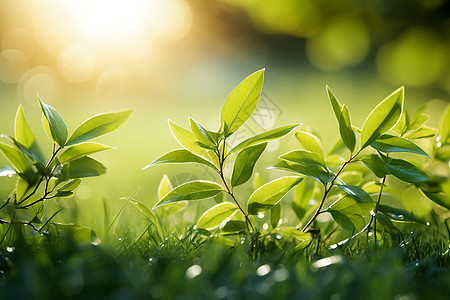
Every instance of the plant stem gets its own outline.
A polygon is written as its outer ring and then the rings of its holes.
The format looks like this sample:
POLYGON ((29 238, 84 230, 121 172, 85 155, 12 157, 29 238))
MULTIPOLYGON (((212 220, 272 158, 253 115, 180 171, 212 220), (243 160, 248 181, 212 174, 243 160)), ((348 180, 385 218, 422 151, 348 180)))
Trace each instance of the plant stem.
MULTIPOLYGON (((18 204, 19 205, 21 204, 33 196, 37 191, 40 185, 46 176, 47 175, 42 175, 32 192, 20 201, 18 204)), ((53 160, 56 156, 58 152, 63 148, 59 147, 57 148, 59 149, 55 149, 55 145, 56 145, 54 142, 53 148, 52 155, 45 168, 46 169, 49 167, 53 160)), ((46 185, 46 191, 48 187, 48 179, 46 185)), ((48 194, 44 196, 44 197, 48 195, 48 194)), ((19 207, 17 208, 21 208, 23 207, 19 207)), ((51 175, 53 172, 52 170, 51 175)), ((40 200, 41 201, 45 199, 40 200)))
POLYGON ((325 191, 321 201, 318 208, 313 216, 309 221, 304 227, 301 232, 305 232, 308 228, 315 220, 321 212, 321 210, 326 199, 328 194, 334 185, 334 184, 338 177, 345 167, 348 164, 353 161, 354 158, 359 154, 361 150, 359 150, 355 155, 350 157, 342 166, 336 174, 328 187, 328 189, 326 184, 324 184, 325 188, 325 191))
POLYGON ((373 214, 370 223, 369 221, 368 232, 370 232, 370 227, 373 221, 374 225, 374 236, 375 246, 377 243, 377 224, 376 215, 378 211, 378 206, 380 203, 383 189, 386 179, 387 175, 385 175, 382 180, 381 183, 382 184, 377 198, 377 202, 375 208, 374 214, 373 214))
POLYGON ((224 137, 222 147, 222 152, 220 155, 220 145, 218 148, 217 153, 219 153, 218 157, 219 161, 220 167, 219 175, 226 189, 226 191, 232 198, 240 211, 244 217, 246 222, 247 230, 250 231, 250 229, 255 232, 255 230, 248 216, 239 203, 231 190, 228 185, 225 179, 223 172, 223 166, 225 162, 225 150, 226 140, 224 137))

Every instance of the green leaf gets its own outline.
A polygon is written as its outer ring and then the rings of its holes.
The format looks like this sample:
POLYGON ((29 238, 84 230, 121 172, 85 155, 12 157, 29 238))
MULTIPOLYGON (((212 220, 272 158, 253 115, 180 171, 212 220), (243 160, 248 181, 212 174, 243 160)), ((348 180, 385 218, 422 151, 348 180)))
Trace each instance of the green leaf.
POLYGON ((209 161, 187 150, 183 149, 176 149, 165 154, 155 160, 142 169, 143 170, 152 166, 161 164, 174 163, 190 163, 194 162, 203 164, 217 170, 217 168, 209 161))
POLYGON ((437 133, 437 129, 432 128, 424 126, 416 130, 408 132, 404 135, 405 138, 412 139, 420 139, 434 137, 437 133))
POLYGON ((390 163, 385 166, 388 172, 396 177, 401 180, 411 183, 417 183, 429 180, 429 176, 424 172, 412 164, 404 160, 398 159, 392 159, 390 163))
POLYGON ((365 148, 376 140, 380 136, 395 126, 399 120, 402 112, 404 99, 404 86, 395 91, 375 107, 364 122, 361 135, 361 149, 365 148))
POLYGON ((235 220, 229 220, 222 229, 223 232, 231 233, 245 231, 247 230, 247 226, 245 221, 235 220))
POLYGON ((387 153, 392 152, 406 152, 418 154, 430 157, 428 154, 414 143, 405 138, 395 136, 387 134, 383 134, 375 141, 369 146, 379 151, 387 153))
POLYGON ((377 177, 382 178, 388 174, 389 172, 385 169, 386 164, 378 155, 374 154, 370 155, 366 155, 362 160, 363 164, 367 166, 377 177))
POLYGON ((339 121, 342 109, 342 105, 337 99, 328 86, 326 86, 328 97, 333 109, 333 111, 337 120, 338 121, 339 121))
POLYGON ((351 185, 339 184, 336 185, 340 188, 345 192, 351 197, 355 199, 358 203, 374 204, 374 203, 370 195, 366 192, 360 187, 351 185))
POLYGON ((128 119, 132 112, 130 110, 128 111, 115 112, 111 113, 99 114, 92 117, 83 122, 75 131, 68 140, 67 145, 72 145, 84 142, 106 134, 112 132, 118 128, 128 119))
POLYGON ((421 113, 414 119, 408 127, 408 130, 416 130, 418 129, 425 123, 430 119, 430 116, 426 114, 422 113, 421 113))
POLYGON ((74 195, 73 191, 62 191, 58 190, 56 194, 53 196, 56 198, 65 198, 72 197, 74 195))
POLYGON ((82 180, 77 178, 72 180, 57 190, 61 192, 72 191, 74 190, 80 185, 81 181, 82 180))
POLYGON ((88 157, 83 157, 69 162, 64 165, 64 169, 66 169, 68 173, 67 172, 69 179, 88 177, 100 176, 106 172, 106 167, 95 159, 88 157))
POLYGON ((66 145, 66 141, 68 136, 68 130, 66 125, 64 121, 57 111, 52 107, 42 102, 38 95, 39 102, 44 115, 48 123, 51 135, 54 141, 57 142, 60 147, 64 147, 66 145))
POLYGON ((302 149, 298 150, 294 150, 280 156, 281 159, 300 164, 307 165, 314 165, 319 166, 325 169, 326 169, 326 166, 324 161, 322 157, 316 153, 307 150, 303 150, 302 149))
POLYGON ((18 173, 25 173, 31 170, 31 163, 23 153, 17 149, 5 143, 1 142, 0 143, 0 149, 8 160, 18 173))
POLYGON ((206 146, 214 148, 215 144, 213 137, 211 137, 208 131, 199 123, 193 119, 189 117, 190 127, 192 132, 200 144, 206 145, 206 146))
MULTIPOLYGON (((188 201, 179 201, 181 202, 176 202, 167 204, 160 207, 158 207, 158 211, 164 216, 166 216, 171 215, 180 210, 185 208, 188 204, 188 201)), ((172 182, 171 184, 170 180, 167 175, 164 175, 158 187, 157 193, 158 195, 158 200, 160 200, 166 195, 173 189, 172 182)))
POLYGON ((341 137, 344 142, 344 143, 351 153, 353 153, 356 144, 356 140, 354 131, 353 131, 349 112, 347 107, 344 103, 342 109, 339 120, 339 128, 341 137))
POLYGON ((15 140, 23 145, 29 149, 34 144, 35 138, 30 127, 25 118, 23 111, 22 105, 19 105, 19 107, 16 114, 15 121, 15 129, 14 127, 15 135, 15 140))
POLYGON ((197 155, 205 158, 212 161, 216 166, 219 166, 217 155, 212 151, 208 149, 203 148, 197 144, 197 140, 193 133, 186 129, 178 125, 170 120, 168 120, 170 130, 171 130, 172 134, 178 143, 184 148, 193 153, 197 155))
POLYGON ((318 160, 322 166, 325 166, 324 153, 323 147, 319 139, 319 138, 312 134, 307 132, 300 131, 295 133, 295 136, 304 149, 305 150, 313 153, 317 155, 318 160))
POLYGON ((253 113, 259 100, 262 90, 264 75, 264 68, 252 74, 243 80, 228 96, 223 106, 221 113, 221 120, 222 128, 224 129, 225 137, 229 136, 239 129, 253 113))
POLYGON ((403 110, 401 114, 400 118, 398 122, 392 129, 395 132, 400 135, 402 135, 408 130, 409 122, 409 115, 407 111, 405 110, 403 110))
POLYGON ((173 189, 172 183, 166 174, 164 174, 162 180, 161 180, 157 190, 158 200, 160 200, 173 189))
POLYGON ((232 173, 231 185, 234 187, 242 184, 248 181, 251 177, 256 162, 261 155, 265 149, 268 143, 262 143, 264 144, 259 144, 245 149, 238 154, 234 163, 233 174, 232 173))
POLYGON ((218 227, 222 224, 224 224, 232 218, 234 214, 238 211, 237 205, 232 203, 226 202, 217 204, 209 209, 204 213, 202 215, 197 222, 196 227, 201 228, 209 230, 214 229, 218 227))
POLYGON ((333 217, 336 222, 345 229, 358 232, 364 228, 365 224, 365 220, 363 216, 368 216, 374 205, 372 206, 365 204, 361 205, 355 198, 348 196, 344 196, 339 199, 329 207, 326 211, 330 213, 333 217))
POLYGON ((334 177, 332 174, 325 170, 319 165, 315 164, 303 164, 293 163, 285 161, 281 161, 273 166, 274 168, 281 169, 297 173, 303 174, 309 176, 314 179, 325 184, 332 181, 334 177))
POLYGON ((406 210, 389 206, 378 204, 377 207, 378 211, 382 212, 390 218, 395 221, 410 222, 415 222, 423 224, 426 224, 426 221, 416 216, 412 213, 406 210))
POLYGON ((450 103, 446 108, 443 114, 441 119, 440 134, 440 140, 442 144, 450 143, 449 139, 450 137, 450 103))
POLYGON ((187 201, 204 199, 212 197, 225 190, 219 184, 211 181, 196 180, 182 184, 176 187, 163 197, 153 208, 154 209, 165 204, 187 200, 187 201))
POLYGON ((287 177, 282 177, 265 184, 253 192, 248 201, 248 214, 253 215, 264 212, 280 202, 285 195, 289 192, 289 190, 302 181, 303 179, 302 177, 294 176, 285 176, 287 177))
POLYGON ((243 141, 230 150, 229 154, 235 153, 252 146, 281 138, 285 136, 290 132, 297 127, 301 125, 301 123, 297 123, 299 124, 294 124, 278 127, 262 133, 253 136, 243 141))
POLYGON ((65 149, 65 150, 59 157, 61 163, 63 163, 81 158, 82 157, 101 151, 102 151, 114 148, 112 147, 94 142, 86 142, 78 144, 65 149))
POLYGON ((303 241, 307 240, 311 238, 311 234, 309 233, 305 233, 301 230, 295 227, 289 226, 284 226, 276 229, 276 232, 282 235, 287 237, 291 236, 303 241))
POLYGON ((281 207, 281 203, 279 203, 275 205, 269 210, 270 214, 270 223, 272 228, 276 228, 281 218, 281 212, 282 208, 281 207))
POLYGON ((450 199, 445 193, 441 192, 429 192, 422 189, 421 189, 424 195, 437 204, 448 209, 450 209, 450 199))
POLYGON ((36 143, 32 144, 31 148, 28 148, 19 142, 15 139, 11 137, 8 137, 15 145, 18 149, 30 158, 38 163, 39 163, 43 168, 45 164, 45 160, 42 156, 42 154, 39 149, 36 143))

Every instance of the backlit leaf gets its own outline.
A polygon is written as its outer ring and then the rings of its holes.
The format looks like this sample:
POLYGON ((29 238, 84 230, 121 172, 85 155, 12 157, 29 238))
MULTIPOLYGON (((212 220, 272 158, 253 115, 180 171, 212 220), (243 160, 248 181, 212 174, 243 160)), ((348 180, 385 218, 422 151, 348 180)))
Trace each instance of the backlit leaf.
POLYGON ((142 169, 143 170, 152 166, 161 164, 174 163, 200 163, 210 167, 216 170, 217 169, 212 163, 201 157, 185 149, 176 149, 165 154, 155 160, 142 169))
POLYGON ((31 169, 31 163, 23 153, 17 149, 5 143, 1 142, 0 143, 0 149, 11 164, 17 171, 19 173, 25 173, 31 169))
POLYGON ((312 134, 307 132, 300 131, 295 133, 295 136, 304 149, 313 153, 316 154, 319 161, 322 166, 325 166, 324 153, 323 147, 319 139, 319 138, 312 134))
POLYGON ((259 144, 245 149, 238 154, 234 163, 233 174, 232 173, 231 185, 234 187, 242 184, 248 181, 251 177, 256 162, 261 155, 265 149, 268 143, 262 143, 264 144, 259 144))
POLYGON ((368 155, 363 158, 362 161, 368 168, 372 170, 372 171, 377 177, 382 178, 388 174, 389 172, 385 169, 386 164, 378 155, 374 154, 370 155, 368 155))
POLYGON ((348 230, 358 232, 363 229, 365 225, 365 221, 364 216, 369 216, 371 211, 374 207, 374 205, 364 204, 360 204, 355 198, 348 196, 344 196, 339 199, 330 206, 326 211, 330 213, 338 224, 344 228, 348 230))
POLYGON ((275 128, 270 130, 253 136, 243 141, 234 147, 229 151, 229 154, 238 152, 244 149, 252 146, 258 144, 278 139, 283 137, 301 124, 290 124, 292 125, 287 125, 275 128))
POLYGON ((223 202, 214 206, 209 209, 204 213, 202 215, 197 222, 196 226, 199 228, 203 228, 209 230, 216 228, 225 222, 231 219, 231 217, 239 210, 236 204, 228 202, 223 202))
POLYGON ((414 143, 405 138, 395 136, 387 134, 383 134, 375 141, 369 146, 379 151, 388 153, 391 152, 406 152, 418 154, 430 157, 429 155, 414 143))
POLYGON ((226 137, 232 134, 240 128, 251 115, 252 115, 259 100, 262 90, 264 75, 264 68, 252 74, 243 80, 228 96, 223 106, 221 113, 221 122, 226 137))
POLYGON ((176 187, 163 197, 153 208, 154 209, 165 204, 187 200, 187 201, 204 199, 212 197, 223 191, 222 186, 217 183, 209 181, 197 180, 182 184, 176 187))
POLYGON ((365 148, 376 140, 380 136, 395 126, 399 120, 402 112, 404 99, 404 88, 401 87, 390 95, 376 106, 369 115, 365 121, 362 129, 361 138, 361 149, 365 148))
POLYGON ((421 182, 425 181, 429 179, 429 177, 426 173, 407 161, 399 159, 392 159, 390 163, 385 166, 389 173, 402 180, 406 182, 415 183, 421 182))
POLYGON ((96 115, 88 119, 81 124, 75 131, 68 140, 67 145, 72 145, 84 142, 95 138, 100 136, 111 132, 115 130, 119 127, 128 119, 131 114, 131 111, 120 111, 122 112, 117 112, 101 114, 96 115))
POLYGON ((205 158, 212 161, 216 166, 219 166, 218 158, 214 152, 208 149, 203 148, 197 144, 196 145, 197 140, 192 132, 178 125, 170 120, 168 120, 170 130, 172 134, 178 143, 184 148, 193 153, 197 155, 205 158))
POLYGON ((88 157, 84 157, 71 161, 70 161, 63 166, 67 171, 68 177, 72 179, 77 178, 89 177, 100 176, 106 172, 106 167, 95 159, 88 157))
POLYGON ((332 181, 334 176, 332 174, 325 170, 320 165, 307 163, 303 164, 294 163, 285 161, 281 161, 276 164, 272 167, 275 168, 280 169, 309 176, 314 179, 325 184, 332 181))
POLYGON ((75 179, 74 179, 69 182, 61 187, 62 188, 58 188, 58 191, 64 192, 68 191, 72 191, 76 189, 80 184, 81 183, 81 179, 77 179, 79 178, 75 179))
POLYGON ((442 144, 450 143, 449 139, 450 137, 450 103, 446 108, 443 114, 441 119, 441 123, 440 132, 441 140, 440 140, 442 144))
POLYGON ((326 86, 328 97, 333 109, 333 111, 337 120, 339 121, 341 112, 342 110, 342 105, 337 99, 328 86, 326 86))
POLYGON ((198 141, 202 144, 212 147, 214 147, 215 143, 214 139, 210 135, 208 131, 199 123, 191 118, 189 118, 190 126, 192 132, 198 141))
POLYGON ((294 176, 285 176, 287 177, 282 177, 265 184, 253 192, 248 201, 248 214, 255 215, 261 212, 264 212, 280 202, 285 195, 289 192, 289 190, 302 181, 303 179, 302 177, 294 176))
POLYGON ((31 148, 35 140, 35 138, 30 127, 25 118, 23 111, 22 105, 19 105, 19 107, 16 114, 15 121, 15 125, 14 129, 15 133, 15 140, 23 145, 28 148, 31 148))
POLYGON ((64 121, 58 112, 52 107, 42 102, 38 95, 40 105, 43 112, 44 116, 48 123, 51 135, 54 141, 58 143, 59 146, 64 147, 68 136, 68 130, 66 125, 64 121))
POLYGON ((64 163, 70 161, 75 160, 93 153, 110 149, 114 148, 112 147, 94 142, 85 142, 66 148, 64 151, 59 157, 61 163, 64 163))
POLYGON ((341 137, 344 142, 344 143, 351 153, 353 153, 355 147, 356 141, 355 134, 352 128, 352 126, 349 112, 347 107, 344 103, 342 109, 339 120, 339 128, 341 137))
POLYGON ((366 192, 360 187, 351 185, 339 184, 337 184, 337 186, 347 193, 350 197, 354 198, 358 203, 361 203, 374 204, 374 203, 370 195, 366 192))
POLYGON ((408 132, 404 135, 405 138, 412 139, 420 139, 434 137, 437 133, 437 129, 428 127, 427 126, 423 126, 416 130, 408 132))
POLYGON ((406 210, 389 206, 378 204, 377 207, 378 211, 382 212, 390 218, 395 221, 408 222, 415 222, 423 224, 426 224, 426 221, 416 216, 412 213, 406 210))

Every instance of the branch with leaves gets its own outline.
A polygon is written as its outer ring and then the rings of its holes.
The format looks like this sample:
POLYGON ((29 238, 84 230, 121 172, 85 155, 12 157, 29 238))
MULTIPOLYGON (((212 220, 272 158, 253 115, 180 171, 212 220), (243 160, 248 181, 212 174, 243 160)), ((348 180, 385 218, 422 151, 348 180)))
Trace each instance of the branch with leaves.
POLYGON ((46 160, 36 141, 30 126, 26 120, 22 106, 18 108, 15 119, 14 130, 14 136, 1 135, 0 150, 11 164, 11 166, 2 167, 0 172, 1 176, 17 176, 16 188, 11 195, 0 207, 2 224, 19 224, 28 225, 39 230, 38 223, 43 223, 43 205, 44 201, 55 198, 71 197, 83 178, 102 175, 107 170, 103 164, 88 156, 94 153, 113 148, 91 140, 115 130, 127 120, 132 111, 125 111, 95 115, 84 122, 74 131, 70 137, 66 124, 60 114, 51 106, 45 103, 39 98, 39 102, 42 113, 42 122, 44 130, 53 144, 52 151, 50 158, 46 160), (28 212, 19 217, 16 213, 17 209, 28 212))

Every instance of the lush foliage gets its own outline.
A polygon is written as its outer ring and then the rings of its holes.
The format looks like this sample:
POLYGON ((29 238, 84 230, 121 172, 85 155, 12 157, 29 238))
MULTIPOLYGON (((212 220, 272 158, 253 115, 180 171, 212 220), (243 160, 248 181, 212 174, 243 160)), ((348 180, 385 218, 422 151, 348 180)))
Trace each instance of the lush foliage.
POLYGON ((183 148, 171 151, 156 159, 146 167, 170 163, 199 163, 214 170, 217 175, 217 182, 200 180, 187 182, 173 188, 167 177, 163 178, 164 191, 153 210, 166 207, 165 216, 185 207, 191 201, 205 199, 224 193, 230 195, 203 213, 196 222, 196 229, 207 237, 231 236, 248 233, 265 236, 273 234, 297 237, 300 247, 307 247, 314 237, 307 232, 328 236, 329 241, 337 242, 328 246, 336 247, 359 237, 362 233, 366 233, 366 240, 372 237, 376 244, 379 236, 383 236, 383 243, 395 242, 403 222, 429 226, 431 220, 423 214, 419 216, 404 207, 398 187, 409 189, 416 199, 410 201, 431 201, 438 205, 433 208, 437 211, 450 208, 447 179, 450 141, 448 129, 450 123, 449 108, 444 113, 440 130, 425 126, 429 117, 421 106, 412 116, 404 108, 404 87, 399 88, 379 103, 367 117, 361 128, 352 124, 349 108, 340 102, 327 86, 327 94, 337 122, 340 139, 327 154, 319 137, 308 131, 297 131, 294 135, 301 147, 284 154, 271 168, 287 171, 294 174, 277 178, 269 182, 261 182, 260 176, 254 178, 254 191, 247 200, 245 210, 234 188, 251 180, 255 165, 269 142, 284 136, 297 128, 300 124, 285 125, 250 137, 236 145, 230 146, 228 141, 253 113, 261 95, 264 70, 260 70, 243 80, 229 95, 222 108, 219 131, 206 130, 198 121, 190 119, 190 130, 169 121, 169 125, 174 137, 183 148), (298 220, 287 220, 291 226, 283 224, 283 200, 288 192, 294 188, 295 197, 291 205, 298 220), (335 222, 315 222, 324 213, 330 214, 335 222), (227 164, 232 164, 229 179, 224 175, 227 164), (259 227, 255 227, 256 216, 266 222, 259 227))
POLYGON ((254 114, 262 93, 264 69, 247 76, 229 95, 222 108, 217 131, 207 129, 196 120, 190 119, 188 130, 169 120, 170 130, 181 147, 160 156, 145 167, 157 170, 156 165, 194 163, 214 172, 216 180, 191 180, 174 186, 167 175, 162 176, 153 210, 144 200, 137 200, 137 192, 126 198, 121 207, 111 218, 105 201, 103 235, 78 225, 57 223, 53 220, 59 210, 48 212, 43 209, 47 200, 63 197, 71 197, 83 178, 101 175, 107 168, 88 155, 112 148, 91 140, 118 128, 130 115, 129 111, 96 115, 82 123, 70 136, 66 124, 56 110, 39 99, 44 129, 52 143, 52 151, 44 157, 20 106, 16 114, 14 136, 1 136, 0 149, 11 164, 0 171, 1 176, 17 176, 16 187, 0 206, 0 287, 0 297, 43 298, 81 297, 191 299, 203 298, 270 299, 309 298, 382 299, 408 297, 440 297, 448 293, 450 229, 447 222, 449 215, 450 106, 443 112, 439 129, 426 126, 429 117, 422 106, 413 114, 407 113, 404 103, 404 88, 399 88, 379 103, 370 113, 361 127, 353 124, 349 108, 338 100, 327 86, 326 90, 337 125, 338 141, 327 151, 318 135, 298 123, 281 126, 249 137, 233 146, 232 142, 239 130, 254 114), (280 155, 269 167, 277 177, 267 182, 256 171, 269 142, 283 137, 295 139, 300 147, 280 155), (193 207, 198 209, 193 223, 184 220, 182 213, 193 207), (249 188, 253 191, 247 196, 241 187, 249 188), (200 201, 213 204, 205 210, 200 201))
POLYGON ((1 243, 6 239, 13 225, 17 224, 32 227, 37 233, 48 234, 51 225, 64 226, 64 224, 55 224, 52 220, 58 212, 48 215, 44 215, 44 201, 55 198, 71 197, 83 178, 103 175, 106 171, 106 166, 87 155, 113 148, 90 140, 116 130, 130 115, 132 111, 127 111, 95 115, 84 122, 69 137, 67 126, 60 114, 53 107, 43 102, 39 97, 39 102, 42 112, 42 125, 53 145, 51 154, 46 158, 35 141, 35 137, 25 117, 22 106, 18 108, 15 119, 14 130, 14 136, 2 135, 3 141, 0 142, 0 149, 11 164, 1 168, 0 176, 17 176, 16 189, 11 193, 10 197, 3 202, 0 208, 0 222, 4 228, 1 243))

